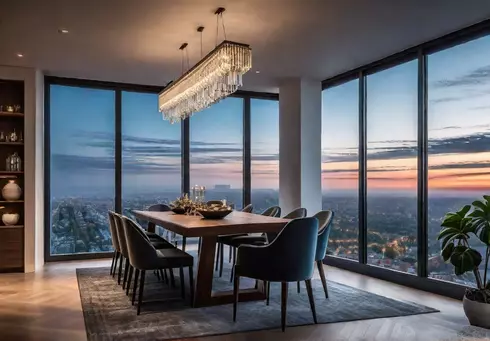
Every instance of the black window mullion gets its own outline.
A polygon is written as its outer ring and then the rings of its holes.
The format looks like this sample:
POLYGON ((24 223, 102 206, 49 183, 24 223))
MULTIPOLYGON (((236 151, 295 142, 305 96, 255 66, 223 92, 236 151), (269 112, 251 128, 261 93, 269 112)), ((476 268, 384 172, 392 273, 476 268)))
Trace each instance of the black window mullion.
POLYGON ((243 207, 251 203, 251 112, 250 107, 251 100, 248 96, 243 99, 243 207))
POLYGON ((181 174, 182 178, 181 183, 181 189, 182 193, 186 193, 189 194, 190 190, 190 117, 181 122, 181 174))
POLYGON ((419 49, 418 62, 418 167, 417 212, 418 225, 417 242, 418 247, 417 252, 417 272, 419 277, 427 277, 428 273, 428 182, 428 143, 427 120, 427 56, 419 49))
POLYGON ((122 97, 121 90, 118 88, 115 92, 115 205, 115 211, 122 214, 122 126, 121 128, 122 120, 122 110, 121 105, 122 97))
POLYGON ((367 171, 366 152, 367 148, 366 125, 366 113, 367 109, 366 102, 366 77, 364 72, 360 72, 359 75, 359 151, 358 149, 359 157, 359 195, 358 199, 359 209, 359 241, 358 239, 359 247, 358 246, 359 253, 359 262, 363 264, 367 263, 367 171))

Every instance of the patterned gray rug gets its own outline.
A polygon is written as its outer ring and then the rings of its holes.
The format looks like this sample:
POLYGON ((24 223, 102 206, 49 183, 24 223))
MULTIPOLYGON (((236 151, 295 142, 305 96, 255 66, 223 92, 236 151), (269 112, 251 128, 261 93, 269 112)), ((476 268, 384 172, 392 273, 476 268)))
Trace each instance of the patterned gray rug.
MULTIPOLYGON (((237 323, 232 322, 232 305, 227 305, 203 308, 191 308, 180 296, 179 279, 176 275, 177 288, 172 288, 157 279, 153 273, 147 275, 144 300, 141 315, 137 317, 135 308, 116 281, 109 274, 109 268, 84 268, 77 271, 82 307, 89 341, 116 340, 166 340, 280 328, 280 289, 279 284, 272 283, 270 303, 268 307, 264 301, 238 303, 237 323)), ((437 310, 410 302, 400 301, 381 296, 331 281, 328 282, 329 299, 325 299, 321 282, 316 276, 312 282, 318 319, 318 323, 329 323, 402 316, 437 312, 437 310)), ((287 327, 313 324, 312 316, 304 283, 300 294, 297 293, 296 284, 291 283, 288 301, 287 327)), ((229 291, 233 286, 229 283, 230 269, 227 263, 223 275, 220 279, 216 273, 212 288, 229 291)), ((240 284, 241 288, 252 288, 255 282, 244 278, 240 284)))

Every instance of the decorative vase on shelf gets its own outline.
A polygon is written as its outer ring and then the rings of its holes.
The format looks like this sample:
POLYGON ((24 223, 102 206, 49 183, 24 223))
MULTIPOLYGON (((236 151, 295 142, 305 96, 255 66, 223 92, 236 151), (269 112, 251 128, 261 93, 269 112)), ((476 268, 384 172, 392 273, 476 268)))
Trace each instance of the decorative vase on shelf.
POLYGON ((21 196, 22 195, 22 191, 21 189, 14 180, 8 180, 8 183, 4 186, 2 190, 2 194, 3 198, 7 201, 14 201, 18 200, 21 196))
POLYGON ((2 215, 2 222, 6 225, 8 226, 15 225, 18 223, 19 219, 19 214, 15 213, 6 213, 2 215))

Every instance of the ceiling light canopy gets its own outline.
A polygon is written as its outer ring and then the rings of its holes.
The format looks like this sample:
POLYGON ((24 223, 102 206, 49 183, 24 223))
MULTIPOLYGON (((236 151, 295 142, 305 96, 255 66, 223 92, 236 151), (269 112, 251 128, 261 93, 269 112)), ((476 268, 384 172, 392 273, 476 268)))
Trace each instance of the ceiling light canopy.
MULTIPOLYGON (((195 65, 186 72, 179 78, 166 87, 159 95, 159 109, 165 119, 170 121, 171 123, 178 122, 191 116, 195 113, 204 109, 232 94, 242 85, 242 76, 252 67, 252 55, 250 46, 245 44, 230 41, 226 40, 226 35, 225 40, 218 45, 195 65)), ((221 8, 216 11, 217 16, 222 16, 224 9, 221 8)), ((187 47, 187 44, 183 44, 180 49, 183 50, 187 47)), ((197 31, 202 33, 203 28, 199 27, 197 31)))
POLYGON ((59 30, 58 28, 58 32, 61 34, 68 34, 69 32, 70 31, 64 28, 60 28, 59 30))

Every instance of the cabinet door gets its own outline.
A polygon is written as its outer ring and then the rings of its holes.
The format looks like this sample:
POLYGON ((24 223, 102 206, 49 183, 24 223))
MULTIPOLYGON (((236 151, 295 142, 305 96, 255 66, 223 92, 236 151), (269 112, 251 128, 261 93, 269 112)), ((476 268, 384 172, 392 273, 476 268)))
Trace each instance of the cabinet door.
POLYGON ((0 271, 17 270, 22 270, 24 265, 24 249, 23 245, 24 241, 23 234, 23 229, 17 228, 0 227, 0 271))

